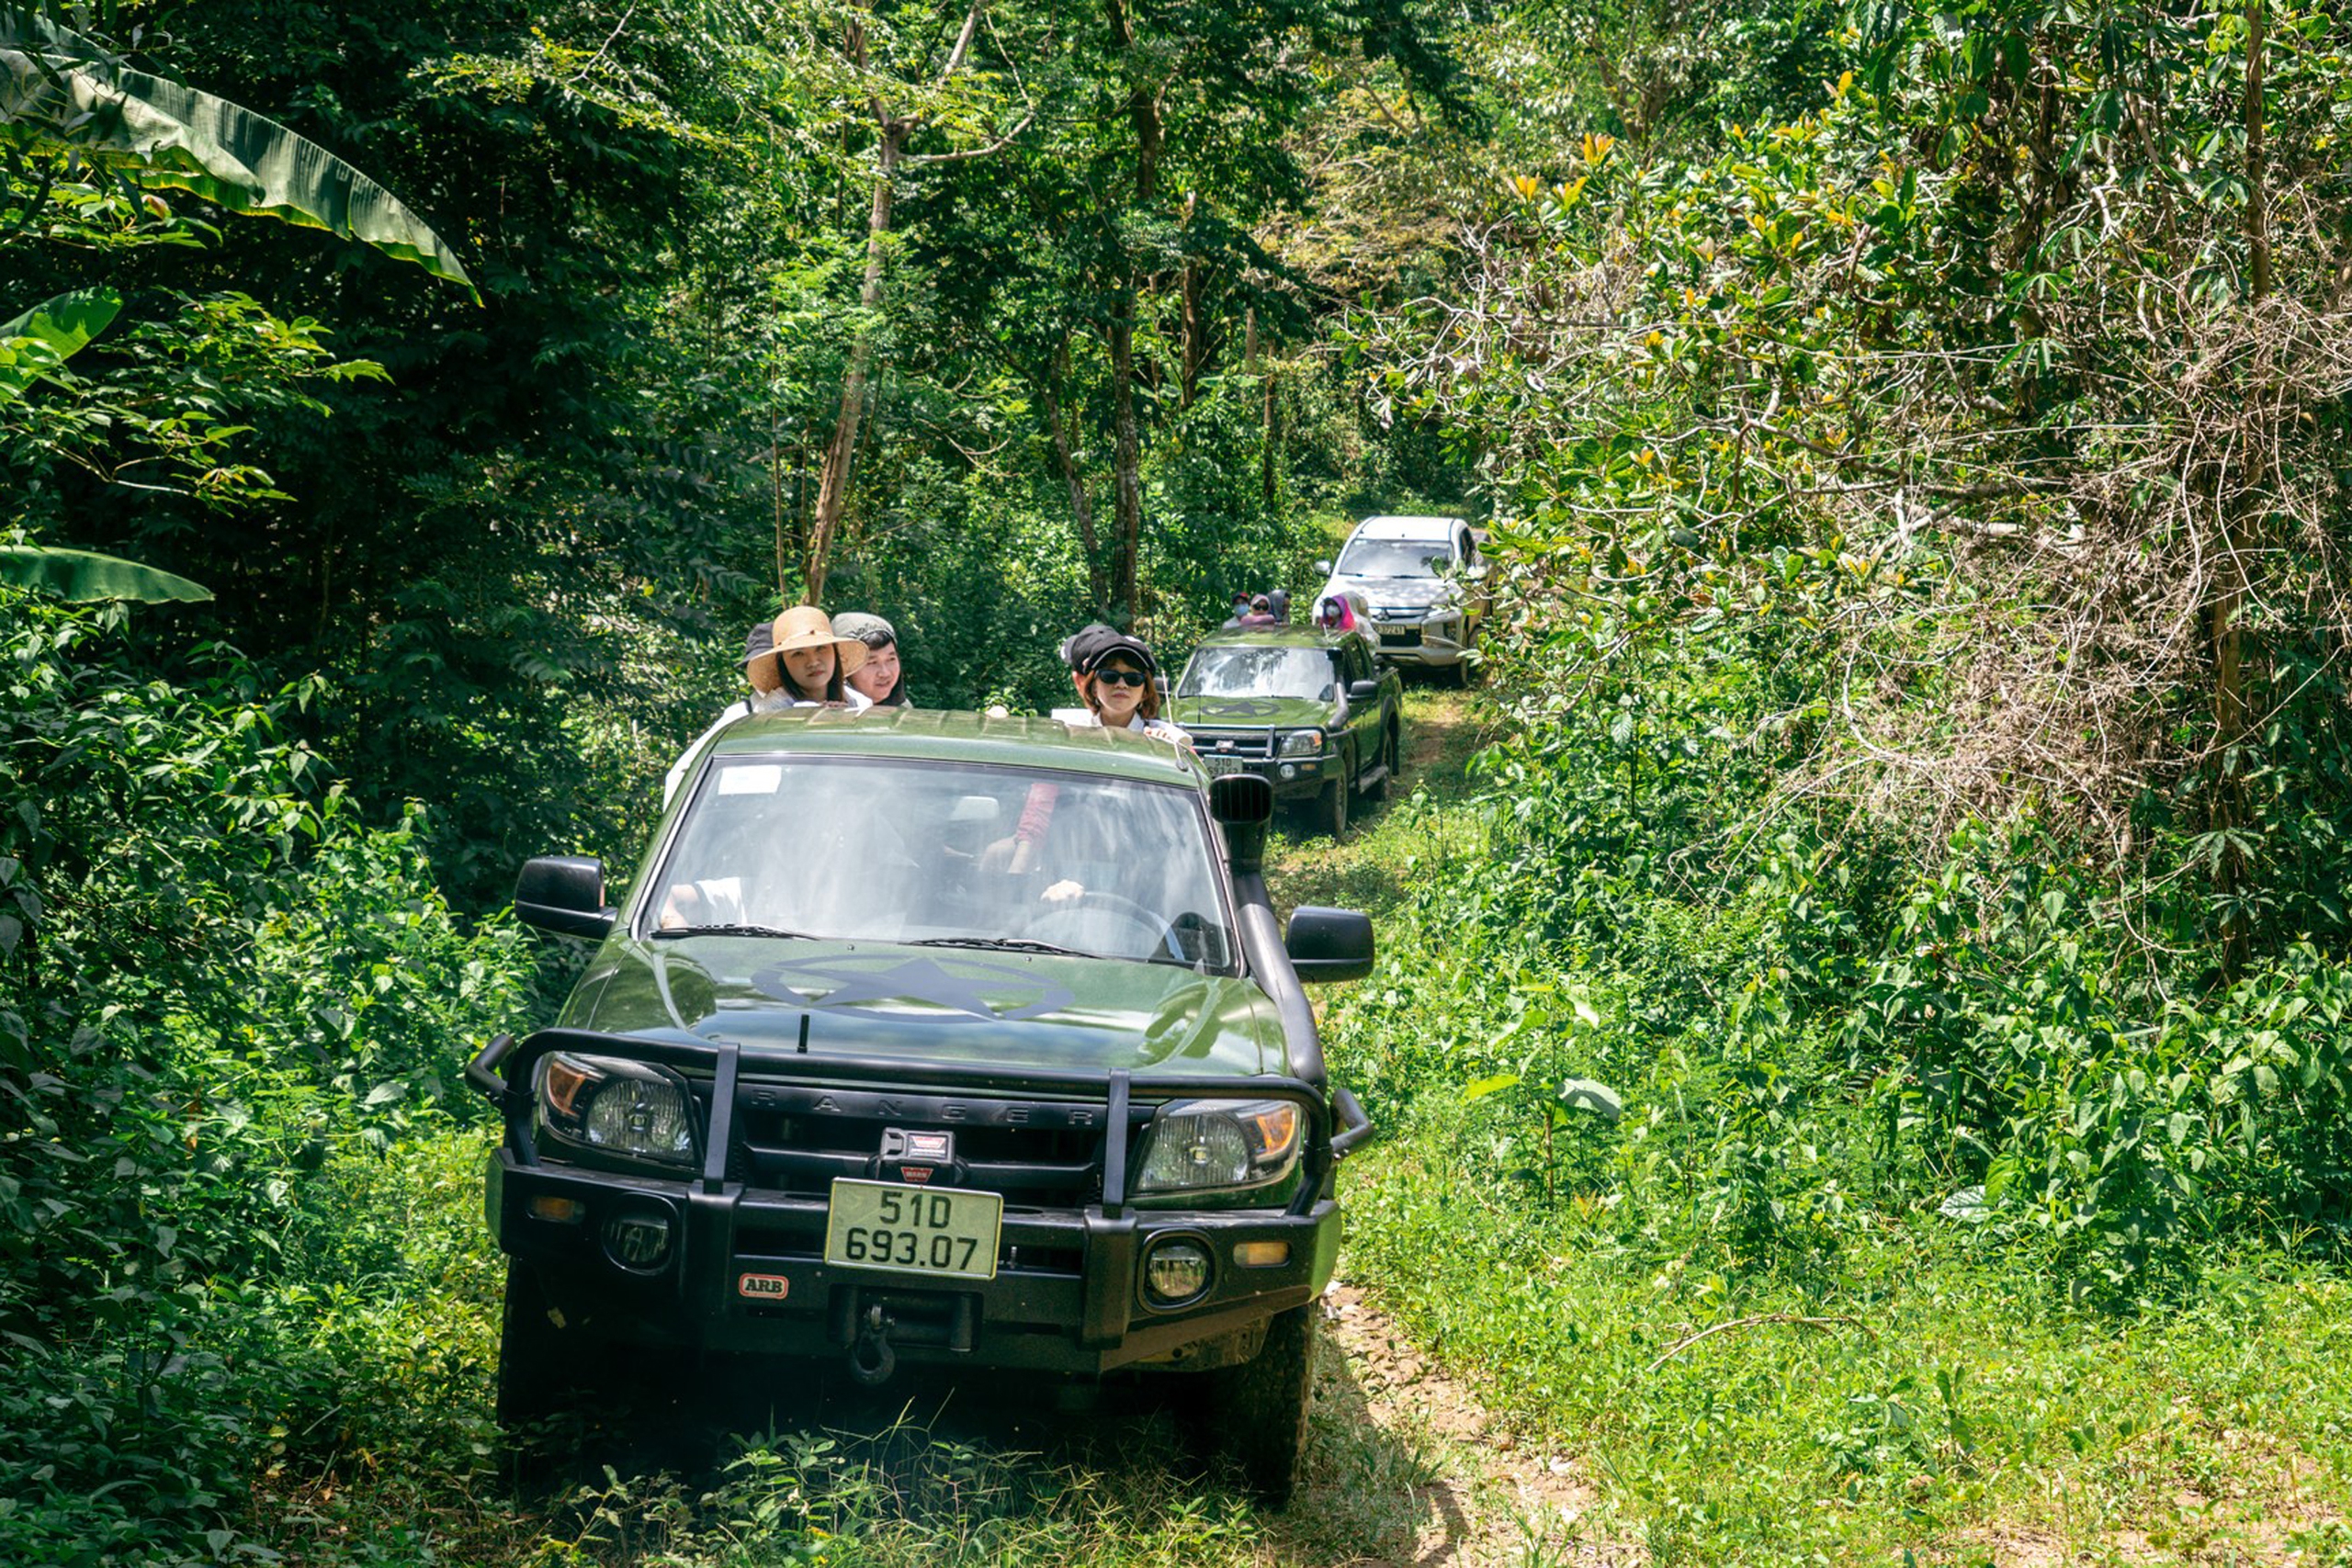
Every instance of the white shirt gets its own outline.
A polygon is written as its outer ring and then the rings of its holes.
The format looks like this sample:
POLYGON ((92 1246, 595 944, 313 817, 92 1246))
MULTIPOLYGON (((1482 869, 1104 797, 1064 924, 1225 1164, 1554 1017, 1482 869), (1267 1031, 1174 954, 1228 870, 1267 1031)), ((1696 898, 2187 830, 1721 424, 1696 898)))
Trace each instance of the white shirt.
MULTIPOLYGON (((1139 712, 1132 716, 1126 727, 1127 730, 1141 732, 1173 744, 1188 748, 1194 744, 1189 733, 1166 719, 1146 719, 1139 712)), ((1049 717, 1075 728, 1102 728, 1101 720, 1091 708, 1057 708, 1050 710, 1049 717)))

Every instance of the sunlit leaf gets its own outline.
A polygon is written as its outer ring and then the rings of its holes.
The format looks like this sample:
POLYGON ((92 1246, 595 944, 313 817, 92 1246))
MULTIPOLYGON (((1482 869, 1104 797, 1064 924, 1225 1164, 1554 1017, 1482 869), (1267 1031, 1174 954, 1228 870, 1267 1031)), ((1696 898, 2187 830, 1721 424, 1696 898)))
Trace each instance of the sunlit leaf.
POLYGON ((1569 1109, 1592 1111, 1614 1123, 1624 1114, 1622 1099, 1616 1091, 1596 1081, 1579 1078, 1564 1080, 1557 1097, 1559 1102, 1569 1109))
POLYGON ((1462 1093, 1462 1104, 1473 1103, 1515 1087, 1521 1080, 1518 1074, 1501 1074, 1480 1079, 1466 1087, 1462 1093))
POLYGON ((120 310, 122 298, 110 288, 94 288, 57 295, 0 326, 0 404, 23 394, 33 383, 75 354, 107 328, 120 310))

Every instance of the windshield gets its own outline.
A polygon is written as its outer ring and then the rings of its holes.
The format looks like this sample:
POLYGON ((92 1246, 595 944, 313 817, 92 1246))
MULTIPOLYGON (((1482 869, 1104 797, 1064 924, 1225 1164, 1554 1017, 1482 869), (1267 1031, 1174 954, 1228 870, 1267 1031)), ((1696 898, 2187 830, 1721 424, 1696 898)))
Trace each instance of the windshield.
POLYGON ((1394 578, 1434 576, 1436 569, 1452 563, 1451 545, 1442 539, 1383 539, 1359 536, 1349 544, 1338 564, 1338 572, 1343 575, 1394 578))
POLYGON ((716 758, 689 807, 648 909, 648 934, 722 929, 830 939, 1076 953, 1231 972, 1234 943, 1212 858, 1211 833, 1193 791, 1108 778, 949 762, 757 757, 716 758))
POLYGON ((1184 672, 1177 694, 1181 697, 1226 697, 1263 696, 1302 698, 1321 702, 1334 701, 1336 694, 1336 657, 1327 650, 1313 647, 1210 647, 1198 649, 1184 672))

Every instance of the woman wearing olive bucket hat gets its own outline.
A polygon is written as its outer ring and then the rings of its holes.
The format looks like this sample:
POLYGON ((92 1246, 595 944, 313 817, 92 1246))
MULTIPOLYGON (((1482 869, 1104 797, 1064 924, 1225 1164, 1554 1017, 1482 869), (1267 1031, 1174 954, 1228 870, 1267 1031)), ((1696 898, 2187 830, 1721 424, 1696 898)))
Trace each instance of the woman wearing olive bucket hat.
POLYGON ((863 612, 844 612, 832 618, 836 635, 859 639, 868 651, 865 664, 843 671, 846 682, 877 707, 910 707, 902 670, 895 629, 889 622, 877 615, 863 612))
POLYGON ((846 685, 845 675, 860 668, 867 659, 866 644, 854 637, 837 635, 825 613, 811 604, 786 609, 773 625, 773 645, 784 675, 783 694, 787 705, 842 705, 858 712, 871 705, 867 697, 846 685))

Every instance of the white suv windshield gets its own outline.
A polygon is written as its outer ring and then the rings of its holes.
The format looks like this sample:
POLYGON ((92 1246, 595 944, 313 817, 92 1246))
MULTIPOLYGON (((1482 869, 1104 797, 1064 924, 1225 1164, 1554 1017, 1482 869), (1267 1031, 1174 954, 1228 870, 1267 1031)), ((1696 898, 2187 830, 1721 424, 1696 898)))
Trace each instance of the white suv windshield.
POLYGON ((1443 539, 1389 539, 1359 537, 1350 542, 1338 564, 1338 572, 1346 576, 1397 578, 1434 576, 1438 568, 1452 564, 1451 546, 1443 539))
POLYGON ((700 784, 662 871, 644 924, 650 934, 736 930, 842 940, 1076 953, 1231 972, 1235 945, 1215 871, 1210 830, 1193 791, 1110 778, 947 762, 748 756, 716 758, 700 784))
POLYGON ((1335 656, 1320 649, 1284 647, 1214 647, 1199 649, 1185 671, 1177 695, 1183 697, 1283 696, 1330 702, 1336 696, 1335 656))

